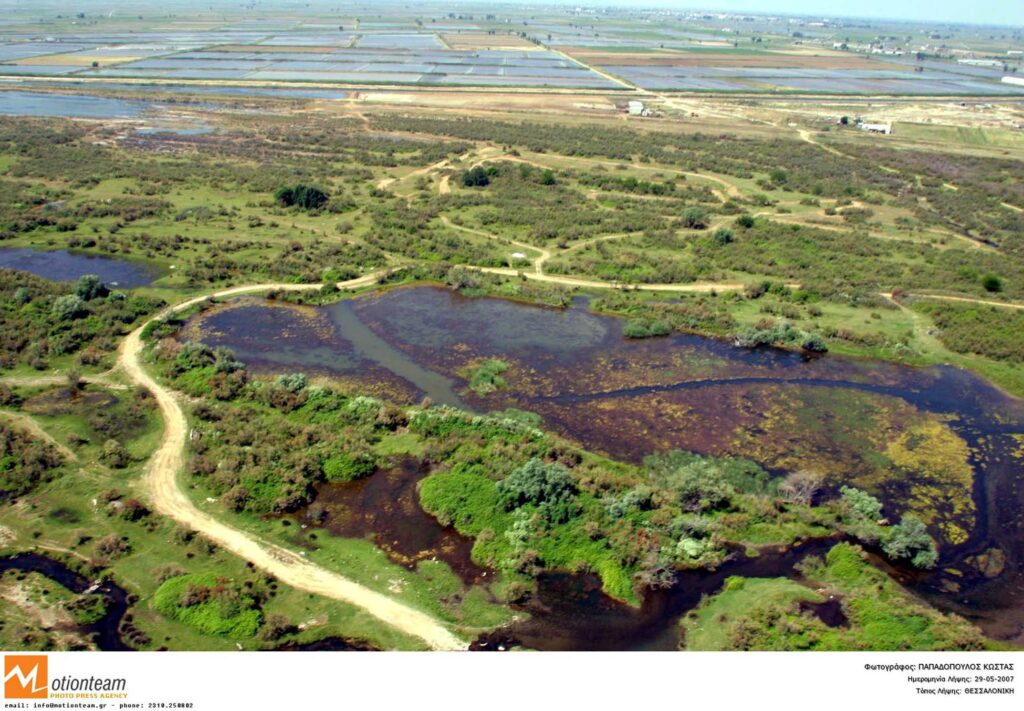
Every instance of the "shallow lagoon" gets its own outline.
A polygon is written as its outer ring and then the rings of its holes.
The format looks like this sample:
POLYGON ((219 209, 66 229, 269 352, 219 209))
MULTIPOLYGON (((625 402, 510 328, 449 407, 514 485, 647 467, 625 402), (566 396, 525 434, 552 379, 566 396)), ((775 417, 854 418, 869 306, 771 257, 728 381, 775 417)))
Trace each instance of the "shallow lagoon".
MULTIPOLYGON (((623 338, 621 320, 592 314, 582 302, 569 309, 551 309, 491 298, 468 298, 430 286, 380 292, 325 307, 291 307, 251 298, 220 307, 189 322, 187 337, 230 347, 257 372, 299 371, 336 377, 362 390, 416 400, 422 396, 483 412, 513 407, 540 413, 547 427, 593 450, 633 462, 652 452, 678 448, 707 454, 749 456, 776 473, 808 467, 826 473, 831 487, 850 482, 879 493, 891 514, 912 510, 924 516, 941 542, 942 562, 936 573, 891 570, 937 606, 972 617, 996 638, 1015 638, 1024 628, 1024 606, 1018 595, 1024 581, 1024 467, 1014 436, 1024 432, 1024 405, 968 372, 948 367, 910 368, 886 362, 801 354, 773 349, 744 350, 714 339, 685 335, 638 341, 623 338), (491 357, 508 362, 508 387, 482 399, 465 390, 464 368, 491 357), (983 564, 996 548, 1004 563, 996 570, 983 564)), ((620 607, 579 578, 547 577, 540 599, 569 595, 580 603, 570 611, 550 604, 533 612, 536 622, 563 631, 547 645, 527 626, 516 633, 531 646, 568 648, 672 646, 672 640, 662 636, 687 603, 685 590, 653 595, 640 611, 620 607)), ((786 575, 802 553, 779 552, 775 575, 786 575)))
POLYGON ((107 286, 119 288, 132 288, 149 285, 160 276, 157 269, 138 263, 114 258, 71 252, 65 250, 45 251, 28 248, 0 248, 0 267, 28 272, 44 278, 56 281, 74 281, 86 274, 96 274, 107 286))
POLYGON ((9 115, 94 118, 133 118, 138 116, 151 106, 147 102, 97 96, 19 91, 1 91, 0 96, 0 114, 9 115))

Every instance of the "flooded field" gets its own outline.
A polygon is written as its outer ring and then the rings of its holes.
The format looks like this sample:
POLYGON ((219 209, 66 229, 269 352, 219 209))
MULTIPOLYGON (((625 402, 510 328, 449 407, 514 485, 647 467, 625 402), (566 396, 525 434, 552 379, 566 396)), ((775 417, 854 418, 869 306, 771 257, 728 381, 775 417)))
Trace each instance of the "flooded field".
POLYGON ((7 115, 90 118, 136 118, 150 106, 147 102, 97 96, 76 95, 23 91, 0 91, 0 114, 7 115))
POLYGON ((56 281, 74 281, 86 274, 95 274, 108 286, 118 288, 132 288, 149 285, 160 276, 156 269, 137 263, 119 259, 72 252, 64 250, 44 251, 27 248, 0 248, 0 267, 28 272, 44 278, 56 281))
MULTIPOLYGON (((333 376, 369 390, 403 393, 409 402, 428 394, 436 402, 462 405, 481 412, 513 407, 541 414, 546 427, 593 450, 636 463, 650 453, 674 449, 753 458, 774 473, 808 468, 825 474, 831 489, 848 482, 880 495, 890 513, 913 511, 927 522, 940 543, 942 563, 934 574, 891 571, 943 609, 964 613, 996 637, 1013 638, 1024 628, 1024 466, 1015 437, 1024 433, 1024 405, 968 372, 948 367, 911 368, 885 362, 800 354, 772 349, 743 350, 713 339, 684 335, 638 341, 623 338, 621 320, 593 314, 582 301, 565 311, 494 299, 469 299, 439 288, 415 287, 381 292, 322 308, 292 307, 253 299, 236 302, 204 314, 188 324, 185 337, 231 348, 257 372, 299 371, 333 376), (506 362, 508 387, 481 398, 466 389, 466 369, 491 357, 506 362)), ((642 621, 605 600, 594 608, 642 621)), ((657 643, 646 635, 637 633, 636 646, 657 643)), ((682 602, 663 603, 674 614, 682 602)))

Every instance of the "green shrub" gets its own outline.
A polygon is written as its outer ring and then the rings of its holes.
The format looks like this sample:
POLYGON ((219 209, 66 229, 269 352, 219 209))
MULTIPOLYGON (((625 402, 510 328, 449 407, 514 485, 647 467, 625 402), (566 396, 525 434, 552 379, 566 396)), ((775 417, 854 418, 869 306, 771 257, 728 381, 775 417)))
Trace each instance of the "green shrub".
POLYGON ((639 319, 630 319, 623 325, 623 336, 627 338, 638 339, 668 335, 671 331, 669 325, 662 321, 657 320, 639 319))
POLYGON ((725 227, 721 227, 716 230, 713 236, 716 245, 720 246, 724 246, 733 242, 734 240, 734 235, 733 231, 725 227))
POLYGON ((915 515, 908 513, 903 516, 899 524, 891 528, 882 543, 883 551, 891 558, 909 560, 913 566, 920 568, 931 568, 935 566, 938 560, 938 554, 935 542, 929 533, 924 523, 915 515))
POLYGON ((682 216, 682 226, 688 229, 705 229, 707 226, 707 213, 705 209, 700 207, 689 207, 684 212, 682 216))
POLYGON ((274 195, 276 201, 286 207, 297 206, 309 210, 318 210, 328 201, 329 197, 326 193, 318 188, 302 184, 298 184, 292 187, 282 187, 277 190, 274 195))
POLYGON ((347 482, 362 478, 373 474, 376 469, 376 463, 372 457, 360 455, 354 456, 347 454, 338 454, 328 458, 323 462, 322 469, 328 481, 335 482, 347 482))
POLYGON ((881 502, 876 498, 868 493, 856 488, 847 486, 841 486, 840 491, 843 502, 855 515, 870 521, 876 521, 881 518, 882 506, 881 502))
POLYGON ((476 166, 463 173, 461 181, 464 186, 469 187, 484 187, 490 184, 490 178, 487 171, 481 166, 476 166))
POLYGON ((158 612, 170 618, 189 625, 204 634, 239 639, 253 638, 260 626, 263 617, 255 599, 232 581, 209 573, 188 575, 170 578, 160 585, 154 596, 154 605, 158 612))
POLYGON ((997 293, 1003 291, 1003 284, 1001 279, 997 276, 990 274, 983 277, 982 281, 982 285, 985 290, 991 293, 997 293))
POLYGON ((507 387, 507 381, 500 375, 506 372, 509 367, 507 363, 501 360, 492 358, 485 361, 474 368, 467 368, 463 374, 469 381, 468 388, 481 397, 503 388, 507 387))

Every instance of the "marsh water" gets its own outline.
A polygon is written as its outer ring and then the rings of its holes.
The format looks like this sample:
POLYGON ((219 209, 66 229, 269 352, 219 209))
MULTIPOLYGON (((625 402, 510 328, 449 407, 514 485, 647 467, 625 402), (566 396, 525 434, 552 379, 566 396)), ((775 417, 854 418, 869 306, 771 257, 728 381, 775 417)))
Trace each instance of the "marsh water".
POLYGON ((109 257, 99 256, 62 250, 46 251, 29 248, 2 248, 0 252, 0 267, 28 272, 38 276, 56 281, 74 281, 86 274, 95 274, 108 286, 116 288, 133 288, 150 284, 160 276, 156 269, 131 261, 109 257))
POLYGON ((0 559, 0 572, 12 570, 17 571, 39 573, 77 594, 86 594, 103 596, 106 606, 104 615, 97 621, 80 627, 80 632, 94 638, 97 648, 104 651, 125 651, 134 649, 121 638, 121 625, 129 606, 129 596, 127 592, 109 580, 94 585, 86 578, 57 560, 35 553, 23 553, 17 555, 0 559))
MULTIPOLYGON (((971 373, 950 367, 913 368, 882 361, 806 355, 774 349, 740 349, 722 341, 688 334, 636 341, 622 337, 622 320, 595 314, 581 300, 568 309, 552 309, 492 298, 467 298, 435 286, 388 290, 323 307, 296 307, 258 299, 241 299, 196 317, 186 327, 186 337, 229 347, 256 372, 295 371, 332 376, 368 392, 411 402, 423 398, 484 412, 514 407, 542 415, 544 426, 595 451, 636 463, 650 453, 678 448, 712 455, 746 456, 779 473, 805 467, 824 472, 831 488, 848 482, 876 490, 891 513, 922 505, 941 541, 941 565, 929 575, 899 568, 889 571, 938 607, 967 615, 994 637, 1020 640, 1024 623, 1024 405, 971 373), (466 369, 490 357, 506 361, 508 387, 484 398, 466 391, 466 369)), ((671 630, 696 589, 713 593, 723 574, 788 575, 803 552, 795 549, 762 560, 753 572, 734 573, 733 564, 682 582, 667 593, 651 593, 640 611, 607 600, 583 578, 555 575, 544 578, 531 625, 544 625, 549 642, 525 627, 512 635, 537 648, 672 647, 671 630)), ((337 532, 341 535, 373 534, 371 521, 337 532)))
POLYGON ((341 484, 324 483, 318 487, 315 506, 326 515, 322 520, 312 518, 309 507, 298 512, 299 519, 332 535, 347 537, 362 537, 369 532, 375 544, 396 562, 412 568, 421 561, 437 558, 444 560, 466 585, 472 585, 486 579, 487 571, 471 560, 472 539, 460 535, 453 528, 443 527, 419 506, 416 484, 430 472, 430 467, 413 457, 405 457, 394 465, 377 472, 372 476, 341 484))

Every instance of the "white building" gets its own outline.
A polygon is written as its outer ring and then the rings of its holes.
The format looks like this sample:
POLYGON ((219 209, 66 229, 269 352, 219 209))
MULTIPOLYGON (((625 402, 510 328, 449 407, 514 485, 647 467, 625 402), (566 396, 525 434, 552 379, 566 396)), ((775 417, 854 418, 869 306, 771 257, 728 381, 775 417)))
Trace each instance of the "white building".
POLYGON ((641 116, 644 112, 644 106, 643 102, 636 100, 629 100, 627 106, 629 115, 641 116))
POLYGON ((960 64, 971 66, 986 67, 1000 68, 1003 66, 1003 62, 998 60, 974 59, 959 59, 956 61, 960 64))
POLYGON ((862 123, 858 125, 862 130, 887 135, 891 134, 892 130, 891 123, 862 123))
POLYGON ((1008 76, 1003 76, 1001 80, 1003 83, 1020 86, 1024 86, 1024 77, 1008 76))

